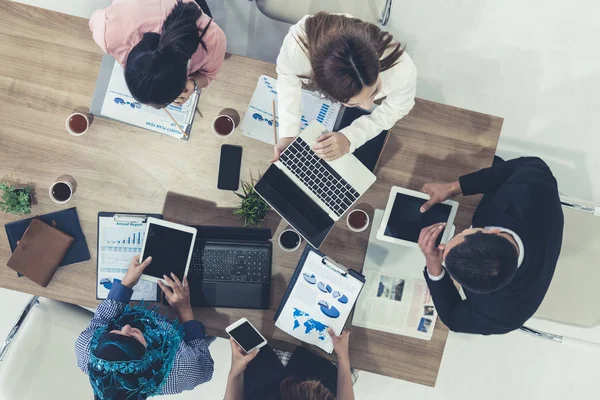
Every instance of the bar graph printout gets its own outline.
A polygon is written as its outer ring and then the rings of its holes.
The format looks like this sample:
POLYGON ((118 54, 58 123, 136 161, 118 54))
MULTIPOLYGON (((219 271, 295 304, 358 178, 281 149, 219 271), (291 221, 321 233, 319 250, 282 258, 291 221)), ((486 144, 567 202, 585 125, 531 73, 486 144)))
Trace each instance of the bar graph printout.
MULTIPOLYGON (((141 253, 146 227, 146 222, 131 220, 119 221, 112 217, 99 217, 97 289, 97 299, 106 299, 115 279, 122 280, 133 257, 141 253)), ((157 290, 157 284, 141 280, 134 288, 132 300, 158 301, 157 290)))

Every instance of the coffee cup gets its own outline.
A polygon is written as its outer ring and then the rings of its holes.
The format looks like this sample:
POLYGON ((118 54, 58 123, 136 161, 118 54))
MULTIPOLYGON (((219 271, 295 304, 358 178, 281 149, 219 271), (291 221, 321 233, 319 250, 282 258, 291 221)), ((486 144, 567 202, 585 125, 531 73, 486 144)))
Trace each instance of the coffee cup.
POLYGON ((213 122, 212 127, 213 133, 220 138, 224 138, 230 136, 234 131, 236 127, 235 122, 230 116, 222 114, 216 117, 213 122))
POLYGON ((283 231, 279 236, 278 241, 280 248, 285 251, 291 252, 296 250, 300 247, 302 240, 300 235, 294 230, 288 228, 283 231))
POLYGON ((52 201, 58 204, 64 204, 68 202, 72 197, 74 190, 73 186, 70 182, 62 180, 58 180, 52 184, 49 189, 49 195, 52 201))
POLYGON ((90 118, 85 114, 78 112, 74 112, 68 116, 65 123, 67 131, 74 136, 81 136, 87 132, 89 128, 90 124, 90 118))
POLYGON ((348 215, 346 221, 348 226, 352 231, 357 232, 361 232, 365 230, 368 226, 370 221, 368 214, 364 210, 358 209, 353 209, 348 215))

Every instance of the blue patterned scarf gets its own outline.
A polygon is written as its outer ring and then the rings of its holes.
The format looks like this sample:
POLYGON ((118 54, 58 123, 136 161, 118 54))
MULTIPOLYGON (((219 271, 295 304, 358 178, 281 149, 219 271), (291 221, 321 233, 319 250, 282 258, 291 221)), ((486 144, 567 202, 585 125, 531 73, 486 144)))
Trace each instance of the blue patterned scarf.
POLYGON ((112 400, 116 399, 131 400, 140 400, 159 394, 171 370, 176 355, 184 335, 183 327, 178 321, 171 321, 156 312, 156 308, 149 309, 143 304, 133 307, 127 306, 122 314, 117 317, 106 326, 99 328, 95 331, 90 344, 89 378, 96 398, 100 400, 112 400), (131 347, 131 343, 127 343, 129 338, 119 339, 106 334, 114 330, 121 330, 126 324, 141 330, 147 343, 145 354, 131 347), (101 355, 103 350, 112 345, 125 355, 126 360, 118 361, 108 361, 96 355, 101 355))

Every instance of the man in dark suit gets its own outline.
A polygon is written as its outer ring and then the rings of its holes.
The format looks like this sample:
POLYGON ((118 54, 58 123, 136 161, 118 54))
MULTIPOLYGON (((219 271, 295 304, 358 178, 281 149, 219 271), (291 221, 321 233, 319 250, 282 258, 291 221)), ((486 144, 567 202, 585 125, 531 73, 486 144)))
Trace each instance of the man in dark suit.
POLYGON ((549 287, 561 249, 563 228, 563 215, 556 182, 549 167, 539 158, 526 157, 507 161, 495 161, 493 166, 461 177, 456 182, 426 184, 422 190, 432 198, 422 206, 421 212, 426 212, 433 204, 444 201, 456 195, 485 194, 473 216, 472 227, 458 234, 444 245, 436 246, 436 239, 443 230, 444 224, 437 224, 423 229, 418 243, 426 258, 426 269, 424 274, 440 318, 452 331, 485 334, 502 334, 517 329, 536 312, 549 287), (462 285, 466 299, 462 299, 452 280, 462 285))

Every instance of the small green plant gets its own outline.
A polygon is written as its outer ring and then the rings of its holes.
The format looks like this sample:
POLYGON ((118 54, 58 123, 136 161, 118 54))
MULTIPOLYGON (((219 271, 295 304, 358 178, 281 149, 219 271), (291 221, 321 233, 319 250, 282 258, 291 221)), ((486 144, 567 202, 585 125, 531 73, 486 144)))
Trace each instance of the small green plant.
POLYGON ((240 220, 243 220, 244 226, 253 225, 260 226, 261 222, 265 219, 270 209, 269 205, 259 196, 254 189, 254 180, 252 179, 250 183, 246 182, 242 182, 242 189, 243 193, 234 193, 242 199, 240 207, 233 214, 238 215, 240 220))
POLYGON ((31 194, 32 188, 28 186, 18 189, 11 185, 1 182, 0 183, 0 189, 2 192, 2 201, 0 201, 0 210, 10 214, 19 215, 31 214, 31 194))

